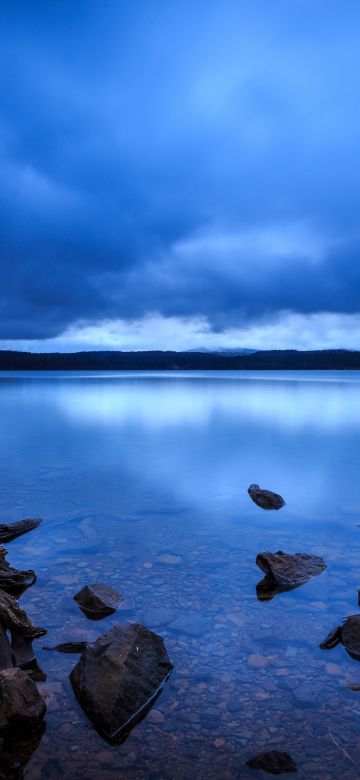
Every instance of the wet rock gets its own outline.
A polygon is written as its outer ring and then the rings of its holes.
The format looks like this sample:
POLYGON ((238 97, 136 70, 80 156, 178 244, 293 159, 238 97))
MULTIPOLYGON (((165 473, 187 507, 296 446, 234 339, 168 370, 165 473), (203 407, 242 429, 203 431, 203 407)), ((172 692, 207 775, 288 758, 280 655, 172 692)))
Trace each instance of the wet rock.
POLYGON ((0 547, 0 588, 5 591, 14 595, 20 595, 25 589, 33 584, 36 580, 36 573, 32 570, 23 571, 12 568, 5 558, 7 551, 4 547, 0 547))
POLYGON ((84 651, 87 646, 87 642, 83 642, 69 642, 61 643, 52 647, 47 646, 43 646, 43 650, 50 651, 55 651, 66 654, 76 653, 80 653, 84 651))
POLYGON ((257 597, 261 600, 268 600, 278 593, 288 591, 304 584, 313 577, 321 574, 326 569, 326 565, 322 558, 317 556, 300 553, 290 554, 279 551, 275 553, 267 552, 260 553, 256 559, 256 563, 266 576, 256 587, 257 597))
POLYGON ((0 731, 12 728, 27 728, 32 729, 36 728, 43 719, 46 711, 46 706, 42 698, 39 693, 36 685, 26 672, 18 668, 1 670, 0 673, 0 731))
POLYGON ((0 543, 6 542, 11 540, 37 527, 43 521, 40 519, 24 519, 24 520, 9 524, 0 524, 0 543))
POLYGON ((284 506, 285 502, 283 498, 278 494, 268 490, 260 488, 259 484, 251 484, 248 489, 248 492, 252 500, 259 506, 264 509, 273 509, 277 510, 284 506))
POLYGON ((330 631, 328 635, 320 645, 320 649, 330 649, 336 646, 337 644, 342 643, 349 655, 356 660, 360 660, 360 614, 348 616, 343 623, 330 631))
POLYGON ((88 645, 71 673, 70 677, 76 697, 86 713, 100 732, 111 741, 126 736, 130 730, 145 714, 155 700, 173 668, 161 637, 139 623, 126 626, 116 626, 98 639, 94 644, 88 645))
POLYGON ((29 662, 34 659, 34 654, 32 646, 32 641, 46 634, 46 629, 35 627, 24 611, 20 607, 18 603, 14 597, 0 590, 0 660, 4 668, 15 665, 21 665, 29 662), (11 645, 7 636, 7 630, 11 635, 11 645))
POLYGON ((195 611, 189 611, 187 614, 179 617, 170 624, 169 628, 177 632, 188 634, 192 636, 201 636, 205 633, 209 632, 212 628, 212 621, 195 611))
POLYGON ((275 751, 268 751, 246 761, 248 767, 255 769, 260 769, 266 772, 277 775, 285 773, 297 772, 297 768, 295 763, 289 754, 285 752, 275 751))
POLYGON ((89 619, 98 620, 115 612, 123 600, 123 596, 109 586, 99 583, 84 586, 74 597, 83 612, 89 619))

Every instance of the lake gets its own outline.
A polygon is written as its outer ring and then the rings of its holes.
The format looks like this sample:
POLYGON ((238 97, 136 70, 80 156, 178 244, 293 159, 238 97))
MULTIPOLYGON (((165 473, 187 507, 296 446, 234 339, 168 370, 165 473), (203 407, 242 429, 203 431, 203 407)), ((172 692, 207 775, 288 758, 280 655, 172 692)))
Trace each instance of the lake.
POLYGON ((246 765, 246 760, 266 750, 288 751, 298 766, 297 778, 339 779, 360 776, 360 694, 347 686, 360 684, 360 666, 340 645, 326 652, 318 647, 331 628, 349 615, 359 612, 357 591, 360 586, 360 374, 345 372, 98 372, 0 373, 0 522, 11 522, 26 517, 43 517, 42 526, 8 544, 8 560, 19 569, 35 568, 38 581, 21 596, 20 603, 35 623, 48 629, 47 637, 34 643, 37 659, 47 678, 48 707, 45 730, 34 739, 7 746, 6 759, 10 778, 40 778, 165 780, 228 780, 263 776, 246 765), (79 656, 43 651, 43 644, 92 640, 123 620, 142 622, 163 637, 175 670, 152 709, 121 745, 111 746, 99 736, 75 700, 68 676, 79 656), (264 602, 257 599, 256 586, 263 576, 254 560, 263 550, 312 553, 324 557, 328 570, 303 586, 264 602), (107 582, 125 597, 117 614, 96 622, 86 619, 72 598, 85 583, 107 582), (264 511, 252 502, 246 490, 253 481, 282 495, 287 503, 280 511, 264 511))

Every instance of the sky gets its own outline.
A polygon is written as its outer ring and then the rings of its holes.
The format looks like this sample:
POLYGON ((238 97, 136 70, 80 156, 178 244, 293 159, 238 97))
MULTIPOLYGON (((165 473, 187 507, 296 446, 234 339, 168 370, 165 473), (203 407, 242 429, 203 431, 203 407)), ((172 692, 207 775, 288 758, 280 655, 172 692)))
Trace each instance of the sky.
POLYGON ((75 349, 360 348, 360 49, 359 45, 360 7, 356 0, 175 0, 1 0, 0 13, 0 348, 67 351, 75 349))

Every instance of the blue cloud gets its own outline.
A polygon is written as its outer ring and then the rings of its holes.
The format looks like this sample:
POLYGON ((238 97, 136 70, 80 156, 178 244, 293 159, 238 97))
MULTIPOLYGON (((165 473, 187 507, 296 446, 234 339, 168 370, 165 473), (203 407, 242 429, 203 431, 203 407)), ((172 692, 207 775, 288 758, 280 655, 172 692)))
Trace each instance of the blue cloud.
POLYGON ((0 230, 0 339, 51 338, 76 322, 140 318, 155 311, 165 316, 206 317, 214 331, 267 320, 283 310, 309 314, 321 312, 357 313, 359 284, 358 235, 360 110, 358 100, 359 49, 357 39, 360 8, 355 1, 342 3, 274 0, 178 3, 80 1, 8 0, 0 8, 0 200, 2 215, 0 230))

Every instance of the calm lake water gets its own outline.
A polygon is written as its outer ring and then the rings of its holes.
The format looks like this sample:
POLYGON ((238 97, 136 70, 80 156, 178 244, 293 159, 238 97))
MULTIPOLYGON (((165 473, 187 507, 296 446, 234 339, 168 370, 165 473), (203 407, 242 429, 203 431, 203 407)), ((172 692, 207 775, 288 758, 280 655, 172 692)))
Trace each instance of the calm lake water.
POLYGON ((33 741, 7 748, 8 777, 40 778, 165 780, 229 780, 266 776, 245 766, 248 758, 272 748, 289 752, 298 766, 298 778, 346 779, 360 776, 360 694, 347 686, 360 683, 360 664, 348 656, 342 645, 325 652, 318 648, 328 631, 347 615, 359 612, 357 590, 360 585, 360 375, 355 372, 250 372, 0 373, 0 520, 6 522, 28 517, 44 517, 41 527, 8 544, 8 560, 18 568, 35 568, 39 580, 21 596, 21 604, 36 624, 48 628, 47 637, 34 643, 39 664, 48 677, 44 686, 50 696, 45 731, 33 741), (163 636, 175 670, 154 707, 123 744, 111 747, 99 736, 76 702, 67 676, 79 656, 45 652, 41 645, 95 638, 119 621, 141 621, 163 636), (263 576, 254 561, 258 552, 282 550, 322 555, 328 571, 302 587, 263 603, 256 598, 256 585, 263 576), (93 582, 109 583, 124 595, 124 604, 117 614, 98 622, 88 621, 72 598, 82 585, 93 582), (287 505, 279 511, 264 511, 251 501, 246 490, 252 481, 283 494, 287 505), (177 619, 187 617, 186 631, 177 619))

